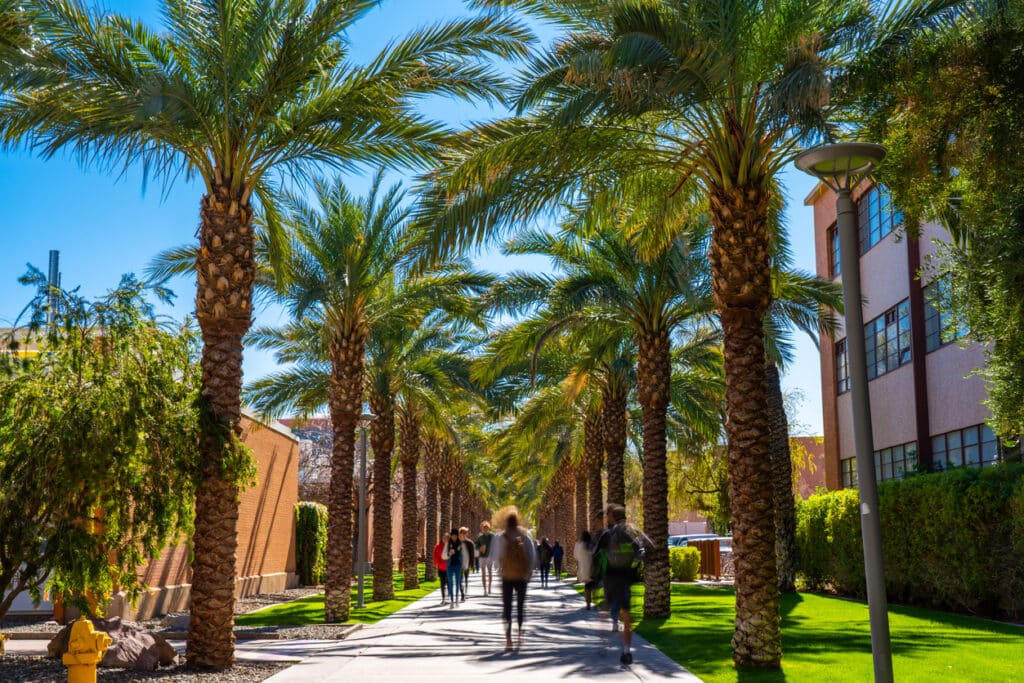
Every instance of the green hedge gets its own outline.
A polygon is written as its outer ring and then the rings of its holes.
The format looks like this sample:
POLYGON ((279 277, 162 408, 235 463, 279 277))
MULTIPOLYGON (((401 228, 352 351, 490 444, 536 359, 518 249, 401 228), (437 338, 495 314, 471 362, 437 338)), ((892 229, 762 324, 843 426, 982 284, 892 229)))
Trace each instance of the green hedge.
POLYGON ((670 563, 671 579, 674 581, 694 581, 698 578, 698 574, 700 567, 700 552, 696 547, 674 547, 670 548, 670 563))
POLYGON ((326 564, 327 510, 324 505, 313 502, 299 502, 296 506, 296 568, 302 585, 317 585, 323 583, 326 564))
MULTIPOLYGON (((1024 612, 1024 466, 1018 463, 1007 463, 987 469, 963 468, 879 484, 880 516, 887 591, 891 601, 990 615, 1016 617, 1024 612)), ((863 597, 865 590, 857 491, 848 489, 814 496, 798 504, 797 538, 801 574, 811 589, 830 587, 840 593, 863 597)))

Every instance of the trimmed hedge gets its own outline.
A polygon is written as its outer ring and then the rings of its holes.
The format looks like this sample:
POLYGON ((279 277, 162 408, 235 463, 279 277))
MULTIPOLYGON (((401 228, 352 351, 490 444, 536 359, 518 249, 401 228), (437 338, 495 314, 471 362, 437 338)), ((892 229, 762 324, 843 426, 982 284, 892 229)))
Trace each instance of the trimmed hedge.
MULTIPOLYGON (((961 468, 938 473, 917 475, 879 485, 880 514, 887 593, 892 601, 984 615, 1016 618, 1024 612, 1024 466, 1016 462, 985 469, 961 468)), ((847 489, 813 496, 798 504, 797 540, 801 573, 810 589, 829 587, 840 593, 863 598, 865 587, 857 491, 847 489)))
POLYGON ((295 505, 296 517, 296 569, 301 583, 308 586, 321 584, 324 580, 326 561, 327 522, 328 516, 327 509, 323 504, 312 502, 300 502, 295 505))
POLYGON ((700 567, 700 552, 696 547, 674 547, 670 548, 670 564, 671 580, 676 581, 684 581, 691 582, 697 580, 700 567))

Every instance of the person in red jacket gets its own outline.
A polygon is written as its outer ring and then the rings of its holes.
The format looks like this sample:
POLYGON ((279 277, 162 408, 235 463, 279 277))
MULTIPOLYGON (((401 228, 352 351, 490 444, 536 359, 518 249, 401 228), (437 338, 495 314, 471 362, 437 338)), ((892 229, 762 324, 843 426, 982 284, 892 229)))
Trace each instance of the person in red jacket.
POLYGON ((447 580, 447 565, 443 557, 444 541, 439 541, 435 546, 433 550, 433 561, 438 571, 441 588, 442 604, 446 602, 447 580))

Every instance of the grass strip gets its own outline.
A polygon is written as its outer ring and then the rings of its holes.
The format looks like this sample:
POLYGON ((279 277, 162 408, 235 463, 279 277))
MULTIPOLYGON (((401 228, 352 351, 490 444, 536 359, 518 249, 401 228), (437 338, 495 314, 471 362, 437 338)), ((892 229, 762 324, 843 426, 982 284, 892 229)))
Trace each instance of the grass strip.
MULTIPOLYGON (((367 575, 364 585, 364 596, 365 606, 360 608, 355 607, 357 600, 357 589, 354 585, 351 594, 352 606, 348 623, 358 623, 369 624, 374 623, 425 596, 439 587, 439 581, 424 582, 424 566, 419 564, 420 584, 416 589, 404 590, 404 577, 398 572, 394 573, 395 591, 395 598, 387 601, 372 601, 372 577, 367 575)), ((247 626, 300 626, 324 623, 324 594, 310 596, 286 603, 271 606, 236 617, 235 624, 247 626)))

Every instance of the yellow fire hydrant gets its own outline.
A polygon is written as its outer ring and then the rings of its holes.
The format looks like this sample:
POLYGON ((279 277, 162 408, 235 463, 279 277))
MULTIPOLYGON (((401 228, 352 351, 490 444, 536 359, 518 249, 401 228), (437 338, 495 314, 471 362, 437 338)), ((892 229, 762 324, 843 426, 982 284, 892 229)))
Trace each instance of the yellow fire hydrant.
POLYGON ((104 656, 111 641, 109 634, 94 631, 93 624, 83 615, 72 626, 67 653, 63 655, 63 664, 68 667, 68 683, 96 683, 97 679, 96 667, 104 656))
POLYGON ((5 641, 7 638, 6 634, 0 633, 0 657, 3 657, 5 654, 5 641))

